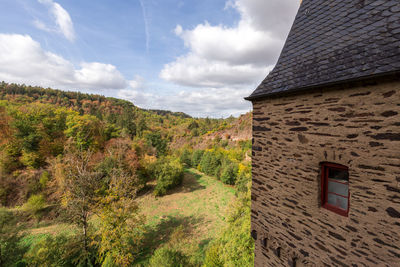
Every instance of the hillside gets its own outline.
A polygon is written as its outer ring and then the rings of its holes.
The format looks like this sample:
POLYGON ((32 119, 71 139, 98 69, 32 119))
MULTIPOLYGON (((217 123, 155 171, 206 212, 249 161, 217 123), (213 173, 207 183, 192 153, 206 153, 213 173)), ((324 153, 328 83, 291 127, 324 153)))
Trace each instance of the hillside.
POLYGON ((0 206, 3 226, 0 230, 0 262, 33 266, 53 265, 60 266, 92 265, 97 266, 174 266, 181 264, 188 266, 214 266, 216 262, 246 266, 252 265, 252 241, 249 234, 250 224, 249 194, 251 166, 250 157, 251 114, 223 119, 193 118, 184 113, 158 110, 144 110, 127 101, 108 97, 12 84, 2 82, 0 86, 0 206), (232 254, 238 249, 248 254, 240 256, 232 254), (233 233, 243 232, 245 238, 238 239, 233 233), (20 227, 11 228, 16 222, 20 227), (38 257, 38 250, 45 251, 38 257), (14 257, 7 257, 12 250, 14 257), (2 244, 12 244, 6 248, 2 244))

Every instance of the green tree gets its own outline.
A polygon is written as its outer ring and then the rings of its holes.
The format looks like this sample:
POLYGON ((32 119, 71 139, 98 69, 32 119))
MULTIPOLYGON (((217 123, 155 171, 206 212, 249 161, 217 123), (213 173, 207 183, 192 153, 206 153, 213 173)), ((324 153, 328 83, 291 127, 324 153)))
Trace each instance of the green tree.
POLYGON ((208 175, 214 175, 216 174, 216 170, 218 170, 221 164, 221 155, 217 152, 213 150, 209 150, 211 151, 206 151, 203 155, 203 156, 200 162, 200 170, 208 175))
POLYGON ((0 266, 16 266, 21 260, 26 248, 22 247, 20 242, 23 237, 22 233, 21 228, 17 223, 17 218, 14 213, 4 208, 0 208, 0 266))
POLYGON ((167 151, 167 140, 163 138, 160 132, 148 132, 145 136, 145 138, 148 144, 156 148, 157 152, 157 156, 165 155, 167 151))
POLYGON ((112 194, 102 199, 102 207, 99 214, 100 220, 98 231, 99 240, 98 244, 100 261, 105 265, 124 266, 131 266, 134 261, 137 257, 143 237, 143 231, 142 227, 144 223, 143 217, 139 216, 138 211, 139 209, 137 204, 133 200, 126 198, 121 198, 112 194))
POLYGON ((141 118, 138 123, 136 129, 136 134, 137 136, 142 137, 143 132, 148 129, 147 126, 145 118, 141 118))
POLYGON ((157 180, 157 184, 154 190, 154 194, 157 196, 161 196, 166 194, 168 189, 171 189, 182 183, 184 175, 183 165, 177 160, 166 159, 159 162, 155 167, 154 174, 157 180))
POLYGON ((39 220, 42 214, 41 214, 43 210, 46 206, 46 201, 43 195, 44 194, 39 194, 35 195, 32 195, 25 204, 24 203, 23 209, 28 212, 34 217, 38 220, 39 220))
POLYGON ((88 266, 84 263, 79 261, 80 257, 80 246, 76 244, 77 240, 72 236, 68 236, 64 234, 60 234, 55 236, 51 235, 47 235, 43 238, 37 239, 29 248, 29 249, 24 256, 24 258, 28 266, 37 267, 45 266, 52 267, 59 267, 88 266))
POLYGON ((161 267, 159 266, 168 267, 185 267, 190 266, 189 263, 188 257, 181 252, 172 248, 170 248, 166 246, 165 246, 158 249, 154 252, 154 254, 150 260, 149 266, 152 267, 161 267))
POLYGON ((192 160, 192 151, 186 148, 185 148, 180 155, 180 160, 182 163, 186 165, 186 167, 191 167, 192 163, 191 158, 192 160))
POLYGON ((229 162, 231 163, 228 163, 224 164, 220 178, 222 182, 226 184, 233 185, 235 184, 238 172, 238 168, 237 164, 229 162))
POLYGON ((192 167, 197 168, 197 167, 200 163, 204 153, 204 150, 195 150, 192 155, 192 158, 191 163, 192 167))
POLYGON ((65 132, 66 136, 72 138, 78 148, 85 150, 89 149, 89 148, 93 149, 99 147, 102 142, 102 123, 94 116, 90 115, 86 115, 80 116, 77 112, 68 116, 66 122, 66 128, 65 132))
MULTIPOLYGON (((247 267, 254 266, 254 241, 250 235, 250 216, 251 212, 250 208, 251 202, 251 194, 249 189, 246 193, 240 194, 230 207, 230 211, 227 219, 228 224, 221 234, 210 246, 206 254, 206 257, 204 263, 204 267, 225 266, 242 266, 247 267)), ((247 188, 250 189, 250 183, 247 188)))

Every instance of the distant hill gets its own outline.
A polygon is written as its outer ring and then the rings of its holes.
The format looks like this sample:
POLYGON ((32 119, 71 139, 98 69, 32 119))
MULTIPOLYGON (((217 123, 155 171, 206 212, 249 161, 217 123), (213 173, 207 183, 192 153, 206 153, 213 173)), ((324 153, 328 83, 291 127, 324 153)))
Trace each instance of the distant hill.
POLYGON ((13 255, 4 266, 60 266, 58 259, 65 261, 65 266, 75 266, 78 260, 86 257, 97 266, 162 266, 166 259, 172 263, 168 266, 201 266, 207 262, 219 262, 221 266, 252 266, 254 241, 250 235, 251 140, 251 112, 237 118, 231 117, 224 119, 194 118, 184 113, 159 110, 147 110, 139 108, 129 101, 98 95, 63 91, 1 82, 0 87, 0 218, 12 238, 0 234, 0 243, 12 242, 0 254, 0 262, 4 262, 4 256, 13 255), (104 251, 111 250, 116 253, 106 257, 104 251), (74 254, 69 251, 76 247, 74 254))
POLYGON ((156 113, 157 114, 163 116, 170 115, 179 117, 184 118, 192 118, 191 116, 183 112, 174 112, 167 110, 160 110, 152 109, 148 109, 147 111, 156 113))
POLYGON ((86 114, 95 116, 106 123, 111 124, 122 129, 127 129, 130 135, 134 136, 143 128, 161 131, 172 139, 172 143, 177 144, 179 148, 184 143, 193 142, 200 138, 206 140, 212 139, 217 136, 223 139, 242 140, 247 140, 251 138, 251 114, 249 113, 242 115, 238 118, 231 117, 224 119, 198 118, 193 118, 188 114, 181 112, 174 112, 166 110, 146 109, 139 108, 129 101, 100 95, 58 90, 55 89, 0 82, 0 100, 5 100, 15 105, 22 105, 32 103, 50 104, 56 107, 63 107, 71 109, 78 112, 82 115, 86 114))

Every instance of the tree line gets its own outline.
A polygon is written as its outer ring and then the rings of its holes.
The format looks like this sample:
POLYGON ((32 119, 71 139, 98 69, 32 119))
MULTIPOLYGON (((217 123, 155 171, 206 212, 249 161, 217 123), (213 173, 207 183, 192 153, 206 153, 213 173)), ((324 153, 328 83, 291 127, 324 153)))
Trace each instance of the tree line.
MULTIPOLYGON (((249 232, 250 222, 249 194, 251 165, 245 159, 251 145, 249 141, 231 142, 216 137, 207 149, 196 148, 196 142, 200 142, 205 135, 229 128, 234 119, 193 118, 177 113, 141 110, 129 102, 100 96, 3 83, 0 86, 0 156, 0 256, 0 266, 132 266, 143 251, 143 240, 146 230, 143 226, 146 220, 141 214, 136 199, 141 193, 151 190, 154 195, 161 197, 182 183, 185 168, 194 168, 236 188, 238 192, 237 199, 232 205, 227 227, 208 249, 203 263, 207 266, 222 266, 240 263, 252 265, 252 243, 249 232), (27 242, 27 224, 37 223, 44 220, 51 220, 76 226, 72 232, 45 236, 27 242), (183 138, 185 144, 178 149, 170 147, 183 138), (246 256, 233 256, 235 249, 240 248, 246 256), (243 233, 240 238, 234 236, 232 231, 243 233), (152 190, 147 184, 155 180, 155 186, 152 190)), ((149 262, 149 266, 157 266, 161 260, 165 266, 188 266, 188 256, 169 248, 162 247, 155 251, 149 262)))

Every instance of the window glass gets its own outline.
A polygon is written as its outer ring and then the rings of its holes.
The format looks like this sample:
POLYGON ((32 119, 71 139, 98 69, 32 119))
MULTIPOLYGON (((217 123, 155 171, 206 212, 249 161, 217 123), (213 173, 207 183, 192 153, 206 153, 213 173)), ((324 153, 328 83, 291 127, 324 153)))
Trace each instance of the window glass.
POLYGON ((349 180, 348 173, 348 171, 339 169, 329 168, 328 171, 328 178, 334 179, 338 180, 347 181, 349 180))
POLYGON ((328 192, 332 192, 340 195, 343 196, 347 197, 348 195, 348 184, 344 184, 336 182, 333 180, 329 179, 328 182, 328 192))
POLYGON ((327 202, 331 205, 335 206, 344 210, 347 210, 348 206, 348 199, 344 197, 339 196, 334 194, 328 193, 328 200, 327 202))

